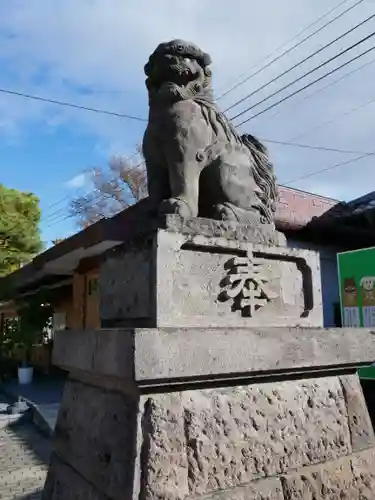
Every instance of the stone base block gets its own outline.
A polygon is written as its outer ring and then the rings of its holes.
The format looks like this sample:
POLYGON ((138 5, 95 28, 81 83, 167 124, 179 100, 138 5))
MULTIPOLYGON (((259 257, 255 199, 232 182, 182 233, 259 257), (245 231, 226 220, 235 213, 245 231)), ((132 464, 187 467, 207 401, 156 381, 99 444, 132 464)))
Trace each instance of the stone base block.
POLYGON ((108 500, 108 496, 102 493, 93 486, 74 469, 65 463, 53 452, 51 460, 48 474, 42 496, 42 500, 108 500))
POLYGON ((262 239, 254 233, 249 240, 232 238, 228 232, 217 232, 201 228, 187 227, 180 222, 177 226, 180 232, 175 232, 175 227, 172 223, 165 229, 160 229, 109 255, 101 267, 99 283, 100 295, 100 313, 103 327, 191 327, 206 326, 247 327, 263 325, 272 326, 323 326, 319 258, 317 253, 261 243, 262 239))
POLYGON ((256 500, 373 499, 375 466, 375 437, 355 367, 375 358, 375 339, 372 332, 364 329, 327 330, 314 328, 200 329, 165 329, 102 330, 91 332, 61 331, 55 337, 54 362, 71 372, 66 384, 55 430, 53 458, 47 479, 43 500, 65 500, 85 498, 96 500, 214 500, 256 500))
MULTIPOLYGON (((149 387, 169 385, 184 386, 186 379, 195 384, 220 383, 236 383, 240 380, 250 382, 284 378, 309 376, 327 373, 343 373, 349 370, 355 371, 356 367, 370 365, 375 359, 375 337, 371 331, 363 328, 354 329, 292 328, 274 328, 261 327, 252 329, 230 328, 215 328, 110 329, 56 332, 54 341, 53 364, 69 371, 85 371, 98 378, 105 377, 117 380, 119 385, 134 384, 145 391, 149 387)), ((347 391, 352 399, 352 389, 348 385, 347 391)))
POLYGON ((375 448, 363 452, 351 455, 338 460, 316 466, 306 467, 294 473, 286 475, 281 478, 284 495, 284 500, 334 500, 338 499, 357 500, 373 500, 375 493, 375 448))
POLYGON ((56 428, 55 455, 49 473, 44 500, 79 498, 105 499, 174 500, 205 498, 244 499, 299 499, 374 498, 366 495, 375 482, 374 451, 375 439, 357 376, 331 377, 206 389, 192 388, 176 392, 138 393, 128 386, 119 387, 112 379, 102 377, 99 384, 88 373, 73 373, 66 385, 56 428), (63 496, 67 484, 70 494, 63 496), (316 490, 319 496, 307 496, 316 490))

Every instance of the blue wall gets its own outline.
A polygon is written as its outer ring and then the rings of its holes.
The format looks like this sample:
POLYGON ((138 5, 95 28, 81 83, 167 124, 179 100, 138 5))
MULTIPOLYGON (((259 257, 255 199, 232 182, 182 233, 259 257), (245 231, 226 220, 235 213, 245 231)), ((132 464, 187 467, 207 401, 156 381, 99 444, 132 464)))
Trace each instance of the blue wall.
POLYGON ((337 253, 343 250, 342 249, 317 245, 307 242, 302 242, 293 239, 289 239, 286 244, 290 247, 299 248, 318 252, 320 256, 321 277, 322 285, 323 306, 324 324, 325 327, 331 327, 335 326, 334 313, 334 304, 339 302, 339 290, 337 270, 337 253))

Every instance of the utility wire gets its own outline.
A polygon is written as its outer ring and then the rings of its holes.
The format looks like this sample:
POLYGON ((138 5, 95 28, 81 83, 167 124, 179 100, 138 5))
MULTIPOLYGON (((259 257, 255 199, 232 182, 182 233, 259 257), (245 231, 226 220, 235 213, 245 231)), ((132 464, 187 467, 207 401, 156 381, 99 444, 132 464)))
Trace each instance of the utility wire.
POLYGON ((293 179, 282 184, 286 186, 295 182, 306 179, 319 174, 336 169, 341 167, 361 160, 365 158, 375 154, 375 152, 371 153, 367 153, 351 159, 337 163, 328 167, 308 173, 299 177, 293 179))
MULTIPOLYGON (((360 4, 365 0, 358 0, 357 2, 335 17, 316 30, 288 49, 278 56, 274 58, 268 63, 264 65, 259 69, 255 71, 235 85, 228 90, 221 94, 217 99, 218 100, 229 94, 248 81, 252 78, 256 76, 286 55, 330 25, 337 20, 360 4)), ((266 57, 266 60, 296 38, 306 31, 311 27, 327 16, 346 2, 348 0, 344 0, 338 4, 333 8, 323 15, 310 25, 296 35, 290 40, 281 46, 274 52, 270 54, 266 57)), ((255 68, 258 65, 254 65, 251 69, 255 68)))
MULTIPOLYGON (((291 180, 290 181, 281 183, 281 185, 286 186, 298 181, 332 170, 361 160, 365 158, 375 154, 375 152, 371 153, 367 153, 346 161, 340 162, 331 166, 318 170, 311 172, 307 174, 291 180)), ((56 225, 61 223, 65 221, 76 217, 76 215, 68 214, 60 219, 45 226, 45 229, 56 225)))
MULTIPOLYGON (((331 46, 371 20, 375 18, 375 14, 371 15, 353 27, 349 30, 337 37, 304 58, 275 77, 256 89, 252 92, 239 100, 227 108, 224 112, 226 112, 232 109, 242 103, 248 100, 253 96, 295 69, 314 57, 318 54, 331 46)), ((308 72, 303 78, 309 74, 308 72)), ((321 66, 317 68, 319 70, 321 66)), ((316 72, 316 69, 312 70, 316 72)), ((241 115, 237 115, 235 118, 241 115)), ((298 79, 295 81, 299 81, 298 79)))
MULTIPOLYGON (((84 207, 81 207, 83 208, 75 213, 70 213, 66 215, 63 217, 58 217, 51 221, 49 221, 50 223, 46 226, 44 227, 48 228, 60 223, 64 221, 69 219, 74 218, 80 215, 84 212, 84 207)), ((102 201, 106 198, 115 201, 112 196, 106 193, 98 192, 93 197, 90 201, 91 206, 96 206, 102 201)))
POLYGON ((53 222, 45 226, 44 228, 47 229, 58 224, 60 224, 66 220, 74 218, 75 217, 71 214, 68 214, 60 219, 53 222))
MULTIPOLYGON (((48 213, 49 210, 62 203, 65 201, 70 201, 72 198, 72 196, 67 195, 57 201, 50 204, 46 207, 47 213, 47 214, 42 216, 42 220, 46 217, 47 219, 54 216, 54 215, 65 211, 64 207, 58 210, 51 213, 48 213)), ((136 149, 134 152, 125 158, 125 161, 129 161, 140 153, 136 149)), ((83 188, 80 187, 75 190, 76 194, 81 189, 83 188)))
MULTIPOLYGON (((55 224, 67 219, 67 217, 60 218, 61 214, 65 213, 66 208, 62 208, 51 214, 47 215, 47 217, 43 220, 52 223, 45 227, 51 227, 51 225, 55 224)), ((90 204, 94 206, 98 204, 106 198, 113 201, 118 201, 112 195, 108 193, 104 193, 98 190, 98 192, 89 200, 90 204)), ((86 206, 83 206, 81 210, 77 210, 76 213, 72 214, 71 217, 75 217, 83 212, 86 206)), ((121 192, 124 190, 120 187, 115 187, 112 192, 121 192)), ((139 152, 137 152, 129 157, 129 159, 135 156, 139 152)), ((140 162, 133 168, 136 168, 140 166, 142 162, 140 162)), ((110 182, 118 180, 114 178, 108 181, 110 182)), ((72 201, 72 198, 69 199, 72 201)))
MULTIPOLYGON (((276 102, 266 108, 244 120, 235 126, 239 127, 251 120, 261 115, 270 110, 294 96, 305 90, 315 84, 323 80, 327 77, 339 70, 348 65, 354 61, 375 50, 375 45, 365 51, 330 71, 313 81, 307 84, 303 87, 288 95, 276 102)), ((246 112, 251 109, 250 107, 246 112)))
POLYGON ((371 99, 362 104, 347 111, 343 113, 338 114, 335 118, 322 122, 318 124, 314 127, 290 139, 290 141, 293 141, 305 136, 322 128, 332 124, 336 122, 338 119, 358 111, 363 108, 371 104, 375 104, 375 99, 371 99))
POLYGON ((370 39, 375 36, 375 31, 368 35, 345 49, 344 49, 337 54, 324 61, 318 65, 286 85, 247 108, 229 119, 233 120, 239 117, 263 103, 285 90, 296 83, 322 68, 328 64, 333 61, 357 47, 370 39))
POLYGON ((281 141, 274 140, 261 138, 260 140, 263 142, 268 143, 287 146, 299 148, 304 148, 314 150, 329 152, 333 152, 349 154, 361 154, 370 156, 375 154, 375 153, 371 152, 366 152, 355 150, 350 150, 333 148, 320 146, 315 146, 307 144, 302 144, 293 142, 281 141))
MULTIPOLYGON (((297 179, 293 179, 287 183, 283 183, 283 185, 287 185, 288 183, 292 183, 310 176, 317 175, 324 172, 359 160, 363 158, 375 155, 375 152, 363 152, 355 150, 349 150, 325 147, 321 146, 315 146, 307 144, 292 143, 284 141, 276 141, 276 140, 261 138, 263 142, 276 144, 294 147, 311 149, 312 150, 317 150, 327 152, 332 152, 350 154, 356 154, 360 156, 339 163, 321 170, 312 172, 297 179)), ((81 213, 75 214, 67 214, 62 217, 58 217, 50 222, 45 228, 48 228, 61 223, 66 220, 74 218, 78 215, 83 212, 83 208, 81 213)), ((92 204, 100 203, 105 197, 110 198, 110 196, 99 192, 90 200, 92 204)), ((65 210, 61 208, 61 216, 65 210)))
POLYGON ((96 108, 89 107, 68 102, 61 101, 24 93, 13 91, 8 89, 0 88, 0 93, 21 97, 28 99, 44 102, 57 105, 62 106, 83 110, 100 114, 103 114, 137 121, 146 122, 147 119, 140 117, 135 116, 96 108))
MULTIPOLYGON (((375 58, 374 58, 362 65, 354 69, 340 77, 317 89, 298 100, 294 102, 290 109, 292 109, 297 105, 302 102, 321 92, 325 91, 325 90, 357 72, 362 69, 370 65, 375 63, 375 58)), ((271 114, 273 118, 279 115, 282 111, 281 109, 275 113, 271 114)))

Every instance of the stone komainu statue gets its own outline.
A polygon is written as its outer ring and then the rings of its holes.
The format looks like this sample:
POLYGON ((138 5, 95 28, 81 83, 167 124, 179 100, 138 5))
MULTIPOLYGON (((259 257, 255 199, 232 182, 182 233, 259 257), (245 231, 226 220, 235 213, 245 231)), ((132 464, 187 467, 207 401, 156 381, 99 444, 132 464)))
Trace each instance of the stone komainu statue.
POLYGON ((145 65, 146 83, 149 95, 149 120, 143 141, 143 152, 146 162, 150 200, 158 206, 161 214, 174 213, 186 217, 203 217, 221 220, 231 220, 249 224, 266 223, 272 224, 277 194, 275 178, 265 147, 251 135, 239 135, 226 117, 218 108, 213 98, 210 69, 211 57, 193 44, 180 40, 159 44, 145 65))

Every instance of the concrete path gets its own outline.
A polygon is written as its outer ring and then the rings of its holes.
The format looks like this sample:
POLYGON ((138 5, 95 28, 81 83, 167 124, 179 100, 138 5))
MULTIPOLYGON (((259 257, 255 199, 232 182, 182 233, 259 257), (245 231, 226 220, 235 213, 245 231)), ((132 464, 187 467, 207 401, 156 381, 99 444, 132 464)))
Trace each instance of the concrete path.
MULTIPOLYGON (((50 445, 50 440, 40 433, 32 423, 20 421, 17 423, 12 423, 6 427, 0 428, 0 500, 40 500, 48 468, 50 454, 51 450, 50 445)), ((0 397, 0 403, 5 404, 6 401, 0 397)), ((0 416, 0 420, 4 417, 0 416)))
POLYGON ((42 376, 38 376, 30 385, 20 386, 17 380, 13 380, 5 384, 2 388, 5 393, 9 398, 14 399, 23 398, 33 408, 33 417, 34 423, 49 435, 53 435, 60 405, 65 380, 64 377, 42 376))

